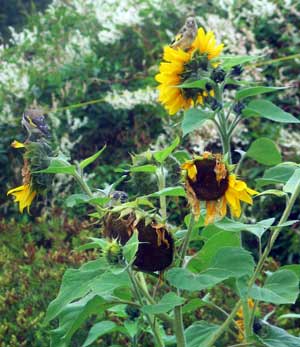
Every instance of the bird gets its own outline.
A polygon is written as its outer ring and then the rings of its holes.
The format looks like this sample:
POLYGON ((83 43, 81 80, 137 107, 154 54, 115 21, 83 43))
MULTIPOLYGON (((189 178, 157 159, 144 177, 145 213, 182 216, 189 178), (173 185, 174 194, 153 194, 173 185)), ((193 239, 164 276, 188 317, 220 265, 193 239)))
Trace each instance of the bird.
POLYGON ((111 203, 113 204, 111 205, 118 205, 120 203, 122 204, 127 202, 128 198, 128 194, 126 192, 117 190, 110 194, 110 198, 112 199, 111 203))
POLYGON ((175 48, 179 48, 183 50, 188 50, 191 46, 195 39, 197 34, 198 28, 195 17, 190 16, 186 19, 185 23, 178 33, 175 37, 175 39, 171 42, 170 47, 175 48))
POLYGON ((26 129, 28 133, 28 140, 30 139, 31 141, 32 137, 35 137, 39 138, 46 137, 50 137, 50 133, 48 125, 46 121, 46 115, 42 108, 36 107, 31 107, 24 111, 22 118, 22 124, 26 129))

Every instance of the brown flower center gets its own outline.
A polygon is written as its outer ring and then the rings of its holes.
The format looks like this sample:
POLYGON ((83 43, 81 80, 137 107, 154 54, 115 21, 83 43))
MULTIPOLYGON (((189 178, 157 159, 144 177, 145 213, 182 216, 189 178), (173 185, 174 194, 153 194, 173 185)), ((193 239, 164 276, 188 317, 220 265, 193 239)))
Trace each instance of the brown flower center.
POLYGON ((204 201, 209 201, 218 199, 224 195, 228 187, 228 172, 224 164, 220 164, 218 159, 213 158, 209 159, 195 160, 194 163, 197 169, 197 173, 196 178, 194 182, 189 178, 188 179, 190 185, 193 189, 198 199, 204 201))

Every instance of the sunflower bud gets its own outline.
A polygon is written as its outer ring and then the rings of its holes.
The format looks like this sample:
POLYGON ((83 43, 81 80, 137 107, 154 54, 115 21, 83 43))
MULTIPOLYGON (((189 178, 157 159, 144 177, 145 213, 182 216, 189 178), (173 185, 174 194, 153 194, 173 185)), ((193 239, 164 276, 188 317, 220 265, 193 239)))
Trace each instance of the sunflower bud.
POLYGON ((214 69, 211 74, 211 79, 217 83, 220 83, 224 81, 226 74, 226 73, 223 69, 218 67, 219 68, 214 69))
POLYGON ((238 115, 240 115, 245 107, 245 104, 241 102, 236 102, 238 103, 235 103, 233 107, 233 111, 238 115))
POLYGON ((222 103, 221 103, 214 98, 212 98, 211 103, 210 105, 212 110, 214 111, 220 109, 222 109, 223 105, 222 107, 222 103))
POLYGON ((136 307, 132 305, 126 305, 125 310, 125 311, 128 316, 130 320, 134 320, 140 316, 140 310, 136 307))
POLYGON ((242 74, 244 69, 243 68, 241 65, 237 65, 235 66, 231 69, 231 73, 230 73, 231 75, 236 77, 241 75, 242 74))
POLYGON ((113 239, 103 250, 103 254, 108 263, 112 265, 116 265, 122 263, 123 256, 122 251, 121 245, 117 242, 119 241, 113 239))

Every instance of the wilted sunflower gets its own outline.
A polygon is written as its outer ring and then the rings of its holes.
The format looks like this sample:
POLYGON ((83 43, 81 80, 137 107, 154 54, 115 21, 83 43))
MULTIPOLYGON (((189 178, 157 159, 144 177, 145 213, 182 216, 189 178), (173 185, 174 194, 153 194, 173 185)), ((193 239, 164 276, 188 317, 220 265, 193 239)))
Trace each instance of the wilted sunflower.
POLYGON ((156 80, 161 84, 158 86, 159 94, 159 100, 165 107, 171 116, 181 109, 187 109, 196 104, 203 105, 206 98, 214 96, 214 90, 208 85, 203 87, 203 89, 195 88, 184 89, 179 86, 185 82, 189 82, 199 80, 209 76, 208 70, 217 66, 217 63, 212 63, 211 60, 219 56, 223 48, 223 44, 217 45, 214 33, 210 31, 206 33, 203 28, 200 28, 195 40, 190 49, 186 52, 179 48, 172 48, 167 45, 164 49, 163 61, 160 65, 160 73, 155 76, 156 80))
POLYGON ((217 218, 223 218, 227 212, 227 205, 229 205, 231 212, 233 216, 239 218, 241 214, 241 207, 240 200, 249 204, 253 203, 251 195, 259 194, 254 190, 250 189, 245 182, 237 179, 235 174, 230 173, 229 167, 225 162, 221 154, 213 154, 209 152, 204 152, 202 156, 195 157, 194 159, 186 162, 182 165, 182 169, 186 171, 185 185, 187 193, 188 199, 192 207, 194 215, 198 218, 200 214, 200 201, 205 202, 206 206, 206 213, 205 224, 212 223, 217 218))
POLYGON ((159 223, 152 218, 138 217, 134 211, 122 216, 118 213, 109 212, 104 217, 104 235, 110 239, 119 241, 122 246, 130 239, 135 229, 138 233, 138 239, 140 243, 133 264, 137 270, 148 272, 158 271, 162 271, 172 264, 174 252, 174 242, 171 234, 167 229, 165 225, 159 223))
POLYGON ((19 203, 19 210, 21 214, 26 207, 28 212, 33 201, 37 194, 45 191, 49 185, 50 181, 50 177, 49 175, 34 173, 33 172, 46 168, 49 164, 49 156, 51 153, 51 149, 46 142, 34 142, 22 143, 17 141, 13 141, 11 145, 15 149, 24 148, 25 152, 23 156, 24 160, 22 171, 22 185, 15 188, 11 189, 7 192, 7 195, 13 195, 15 199, 15 202, 19 203))

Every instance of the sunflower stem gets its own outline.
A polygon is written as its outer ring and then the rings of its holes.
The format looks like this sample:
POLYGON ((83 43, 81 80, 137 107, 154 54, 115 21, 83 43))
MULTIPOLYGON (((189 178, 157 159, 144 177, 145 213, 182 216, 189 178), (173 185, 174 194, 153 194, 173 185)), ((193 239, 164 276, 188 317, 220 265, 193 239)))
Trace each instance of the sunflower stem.
MULTIPOLYGON (((159 330, 154 317, 153 320, 149 314, 144 313, 145 316, 151 328, 156 341, 157 346, 159 347, 163 347, 165 346, 160 334, 159 330)), ((128 267, 127 272, 131 281, 134 293, 141 306, 143 306, 143 301, 142 296, 139 290, 139 285, 138 287, 137 281, 133 272, 132 272, 128 267)))
MULTIPOLYGON (((289 216, 297 198, 300 194, 300 182, 298 182, 293 193, 292 194, 281 217, 277 227, 275 228, 274 232, 259 261, 255 271, 250 280, 248 286, 249 290, 252 287, 256 280, 263 267, 266 260, 274 244, 282 229, 281 225, 286 222, 289 216)), ((235 318, 236 314, 242 303, 242 300, 239 300, 236 304, 231 313, 228 317, 216 332, 212 336, 208 342, 207 341, 206 347, 210 347, 214 345, 214 344, 223 334, 229 328, 231 321, 235 318)), ((252 331, 252 325, 251 328, 252 331)))
MULTIPOLYGON (((157 174, 158 186, 159 190, 163 190, 165 187, 166 182, 165 177, 164 167, 161 165, 159 169, 157 170, 157 174)), ((160 198, 160 212, 162 217, 164 221, 167 219, 167 215, 166 200, 166 196, 161 195, 160 198)))
MULTIPOLYGON (((91 198, 95 197, 94 196, 90 188, 84 179, 82 175, 82 172, 81 174, 76 171, 75 172, 73 175, 73 176, 81 188, 83 192, 84 192, 91 198)), ((95 208, 100 215, 102 214, 102 210, 99 205, 95 205, 94 204, 95 208)))
MULTIPOLYGON (((174 330, 176 337, 177 343, 177 347, 185 347, 186 345, 186 341, 184 331, 183 317, 182 310, 182 306, 176 306, 174 309, 174 330)), ((187 232, 185 236, 179 256, 179 266, 183 268, 185 256, 188 248, 190 238, 193 228, 195 221, 193 213, 190 218, 190 219, 187 232)), ((181 295, 181 291, 177 289, 177 295, 179 296, 181 295)))

